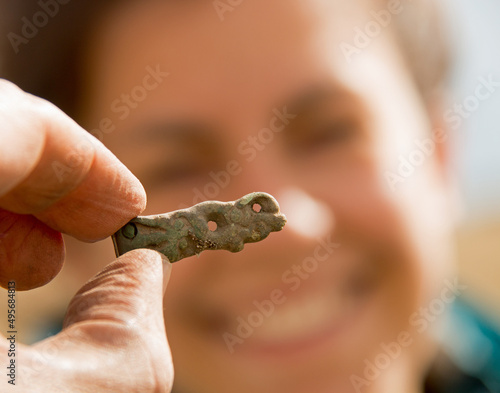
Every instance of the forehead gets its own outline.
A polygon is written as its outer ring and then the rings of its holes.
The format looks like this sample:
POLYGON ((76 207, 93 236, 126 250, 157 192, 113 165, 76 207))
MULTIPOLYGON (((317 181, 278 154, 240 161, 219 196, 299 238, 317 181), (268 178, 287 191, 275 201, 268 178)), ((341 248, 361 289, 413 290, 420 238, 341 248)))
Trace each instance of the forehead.
MULTIPOLYGON (((247 1, 218 13, 212 1, 133 1, 109 13, 92 39, 90 65, 93 81, 99 88, 105 103, 113 100, 121 88, 138 85, 146 74, 145 67, 159 65, 162 70, 170 72, 166 84, 173 99, 162 97, 164 107, 183 109, 188 105, 195 111, 199 101, 206 111, 211 103, 214 107, 237 110, 243 104, 241 99, 258 100, 264 105, 274 105, 305 83, 320 81, 334 68, 337 75, 352 74, 357 66, 348 64, 340 48, 341 42, 352 42, 354 26, 370 14, 356 2, 316 0, 305 1, 293 0, 259 0, 247 1)), ((384 47, 386 42, 379 36, 370 48, 384 47)), ((158 95, 161 91, 152 91, 151 96, 158 95)))

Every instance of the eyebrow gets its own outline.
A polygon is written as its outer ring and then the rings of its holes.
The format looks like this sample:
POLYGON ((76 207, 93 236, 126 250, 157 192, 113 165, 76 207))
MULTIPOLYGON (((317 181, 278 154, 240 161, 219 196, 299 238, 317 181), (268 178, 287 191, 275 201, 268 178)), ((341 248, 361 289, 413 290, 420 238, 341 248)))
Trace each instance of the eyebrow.
POLYGON ((149 143, 153 140, 163 140, 168 138, 181 143, 191 142, 197 139, 201 141, 208 139, 214 134, 210 131, 215 128, 206 123, 193 121, 192 119, 175 119, 177 120, 163 121, 161 120, 149 122, 142 128, 141 132, 134 133, 133 142, 140 142, 145 141, 149 143))
MULTIPOLYGON (((187 118, 181 118, 164 121, 160 120, 151 122, 143 128, 142 132, 137 133, 133 133, 132 141, 137 143, 144 142, 151 143, 151 140, 163 140, 168 139, 182 143, 192 143, 193 140, 197 140, 202 143, 206 140, 212 139, 217 126, 211 125, 207 122, 194 120, 187 118)), ((272 109, 280 109, 286 107, 288 113, 299 115, 309 110, 321 102, 327 99, 342 97, 348 98, 353 95, 329 83, 315 83, 304 88, 295 94, 293 98, 284 103, 274 105, 272 109)), ((273 113, 270 109, 270 117, 273 113)))

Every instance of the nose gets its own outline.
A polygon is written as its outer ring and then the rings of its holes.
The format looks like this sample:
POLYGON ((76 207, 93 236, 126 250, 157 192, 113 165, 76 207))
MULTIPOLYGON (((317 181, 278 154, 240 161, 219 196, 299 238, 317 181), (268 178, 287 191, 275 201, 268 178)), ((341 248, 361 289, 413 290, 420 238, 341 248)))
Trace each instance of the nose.
POLYGON ((280 191, 277 195, 281 203, 281 210, 288 214, 287 218, 288 222, 288 228, 301 236, 308 238, 315 239, 323 237, 332 232, 335 223, 332 209, 325 203, 313 197, 304 190, 296 187, 290 187, 280 191))
POLYGON ((261 191, 269 193, 275 197, 280 205, 280 209, 287 217, 287 223, 286 232, 292 232, 301 238, 316 239, 324 236, 332 232, 334 228, 335 219, 333 210, 327 203, 306 190, 301 184, 300 180, 286 164, 286 161, 276 159, 276 151, 268 152, 264 151, 254 161, 249 163, 243 170, 242 176, 234 185, 233 193, 244 194, 257 191, 261 191))
POLYGON ((317 197, 302 187, 302 180, 287 164, 286 160, 280 159, 278 150, 269 145, 266 150, 262 151, 253 161, 242 163, 242 170, 240 175, 236 176, 220 197, 224 199, 234 199, 253 192, 266 192, 275 197, 280 206, 280 210, 287 218, 287 223, 281 232, 271 234, 265 241, 254 246, 249 244, 242 253, 218 257, 217 264, 210 264, 211 274, 223 275, 229 277, 242 276, 251 281, 252 276, 257 283, 263 280, 275 282, 280 280, 284 271, 305 258, 312 256, 325 237, 332 234, 334 221, 333 211, 326 202, 317 197))

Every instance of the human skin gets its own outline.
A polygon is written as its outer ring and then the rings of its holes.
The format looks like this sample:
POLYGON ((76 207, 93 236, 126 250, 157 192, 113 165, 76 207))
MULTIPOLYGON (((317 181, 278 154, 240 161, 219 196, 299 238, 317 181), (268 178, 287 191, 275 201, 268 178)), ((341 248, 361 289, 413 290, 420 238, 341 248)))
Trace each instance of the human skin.
MULTIPOLYGON (((108 116, 119 126, 103 140, 145 184, 149 198, 148 213, 164 212, 193 201, 193 187, 204 187, 211 169, 220 170, 235 156, 245 168, 216 197, 226 201, 256 190, 268 191, 284 202, 285 213, 318 208, 325 219, 320 235, 339 244, 295 291, 282 275, 314 253, 319 241, 300 228, 314 229, 306 216, 301 222, 291 218, 289 228, 240 254, 214 253, 178 263, 164 301, 166 328, 176 365, 176 388, 181 392, 353 392, 350 375, 363 375, 363 361, 380 353, 380 343, 393 341, 402 330, 409 330, 408 317, 438 294, 449 271, 449 219, 443 163, 443 143, 395 193, 389 189, 383 175, 413 146, 413 139, 427 137, 438 124, 420 98, 387 30, 349 65, 336 49, 341 41, 352 39, 352 26, 363 24, 368 11, 349 3, 278 1, 255 0, 244 4, 221 24, 210 2, 182 6, 157 2, 138 2, 106 16, 89 45, 88 88, 79 121, 90 130, 108 116), (237 151, 240 143, 270 124, 273 109, 282 107, 318 84, 329 93, 296 113, 292 123, 249 162, 237 151), (274 289, 281 289, 287 300, 231 354, 221 336, 235 330, 235 319, 254 310, 253 300, 264 301, 274 289), (121 123, 109 105, 125 91, 143 81, 147 66, 159 66, 171 74, 121 123), (148 135, 151 123, 187 119, 203 126, 201 132, 148 135), (330 125, 321 129, 318 118, 330 125)), ((145 194, 133 176, 100 145, 91 155, 87 149, 77 155, 80 172, 62 182, 55 181, 52 162, 64 162, 85 137, 84 131, 58 111, 2 82, 2 138, 2 152, 1 213, 20 221, 21 239, 33 223, 17 213, 30 213, 41 230, 26 244, 34 253, 42 241, 52 253, 35 279, 25 271, 31 262, 29 251, 13 265, 25 289, 47 282, 60 268, 63 251, 59 230, 89 242, 107 236, 144 208, 145 194), (48 146, 39 136, 50 134, 48 146)), ((34 347, 19 346, 21 372, 32 380, 17 391, 168 391, 173 379, 161 309, 162 262, 157 253, 136 250, 113 263, 79 292, 68 312, 65 330, 59 335, 34 347), (41 365, 38 356, 52 352, 58 348, 57 361, 41 365)), ((364 392, 417 392, 431 353, 425 335, 413 334, 414 342, 364 392)), ((92 267, 92 254, 70 254, 71 264, 92 267)))
MULTIPOLYGON (((0 80, 0 186, 0 277, 2 287, 11 287, 8 282, 15 282, 15 290, 27 290, 46 284, 61 270, 65 252, 61 231, 88 243, 109 236, 144 209, 146 196, 142 185, 114 155, 96 140, 92 141, 87 132, 52 104, 25 93, 9 82, 0 80), (53 165, 57 162, 69 166, 65 176, 57 176, 53 165)), ((8 339, 0 339, 0 367, 5 371, 15 360, 15 380, 8 377, 3 382, 2 391, 31 392, 168 392, 172 383, 173 370, 163 322, 162 299, 170 274, 170 263, 157 252, 149 250, 134 250, 111 263, 83 286, 73 298, 67 311, 62 332, 32 346, 22 345, 9 331, 8 339), (124 378, 122 368, 130 370, 124 378)), ((12 330, 18 330, 19 311, 23 308, 19 301, 14 309, 12 330)))
POLYGON ((175 385, 179 392, 216 393, 237 392, 354 392, 351 375, 363 376, 364 359, 372 360, 380 351, 380 344, 394 341, 403 330, 412 332, 413 343, 363 392, 418 392, 433 350, 426 333, 416 335, 409 324, 410 315, 440 293, 445 278, 452 273, 450 242, 451 221, 445 165, 445 144, 440 142, 416 172, 392 191, 384 175, 398 166, 398 157, 414 150, 414 140, 429 137, 441 124, 438 109, 423 101, 393 40, 391 29, 386 29, 349 64, 338 47, 342 41, 352 42, 353 26, 363 26, 369 18, 369 10, 356 2, 251 1, 242 4, 221 23, 210 2, 133 2, 105 15, 89 41, 86 87, 80 120, 89 131, 98 127, 102 119, 109 119, 116 128, 101 135, 104 142, 144 184, 148 194, 147 214, 160 213, 193 203, 195 188, 201 189, 212 180, 208 173, 224 170, 229 161, 236 159, 243 169, 213 197, 229 201, 252 191, 267 191, 279 200, 289 200, 290 190, 301 197, 281 207, 289 219, 289 228, 237 255, 221 252, 208 253, 174 265, 173 279, 164 298, 165 322, 176 370, 175 385), (222 334, 236 331, 238 317, 246 318, 255 308, 253 301, 264 301, 277 288, 287 299, 249 337, 229 350, 222 334), (286 106, 296 117, 250 160, 250 153, 241 153, 241 143, 270 124, 274 110, 286 106), (318 236, 340 245, 294 290, 283 274, 314 254, 318 236), (143 82, 148 65, 170 73, 122 118, 112 103, 143 82), (325 228, 316 236, 310 236, 298 227, 313 228, 310 223, 291 220, 291 213, 304 209, 306 199, 323 212, 315 217, 325 228), (308 105, 292 105, 313 91, 308 105))

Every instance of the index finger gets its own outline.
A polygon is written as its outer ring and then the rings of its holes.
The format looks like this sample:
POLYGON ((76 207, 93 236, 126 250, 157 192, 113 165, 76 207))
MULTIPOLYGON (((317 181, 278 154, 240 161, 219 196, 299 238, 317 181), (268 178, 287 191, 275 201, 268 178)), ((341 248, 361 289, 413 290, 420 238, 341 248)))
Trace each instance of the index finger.
POLYGON ((95 241, 106 237, 144 210, 146 202, 145 192, 140 182, 105 146, 52 104, 23 92, 11 83, 0 80, 0 141, 0 208, 19 214, 30 214, 57 231, 69 234, 82 240, 95 241))

